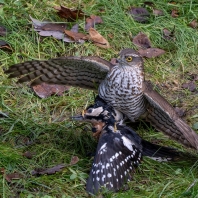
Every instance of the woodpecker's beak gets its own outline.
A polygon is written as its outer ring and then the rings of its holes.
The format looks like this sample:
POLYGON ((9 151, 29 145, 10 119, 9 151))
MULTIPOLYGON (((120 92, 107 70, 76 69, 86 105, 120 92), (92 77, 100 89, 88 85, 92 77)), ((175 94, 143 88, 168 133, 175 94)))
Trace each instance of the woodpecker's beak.
POLYGON ((84 119, 85 118, 81 115, 77 115, 70 117, 72 120, 77 121, 83 121, 84 119))
POLYGON ((85 119, 84 115, 85 117, 85 110, 83 110, 81 115, 76 115, 71 117, 72 120, 77 121, 84 121, 85 119))

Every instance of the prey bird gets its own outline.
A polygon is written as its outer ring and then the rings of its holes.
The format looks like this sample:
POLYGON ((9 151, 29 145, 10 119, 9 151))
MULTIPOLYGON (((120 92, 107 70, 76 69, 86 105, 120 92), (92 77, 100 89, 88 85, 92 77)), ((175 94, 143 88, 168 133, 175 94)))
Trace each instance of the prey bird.
POLYGON ((194 149, 198 149, 198 134, 194 131, 178 116, 173 107, 169 104, 167 100, 154 90, 150 82, 145 80, 144 73, 143 59, 138 52, 132 49, 123 49, 120 53, 117 59, 117 64, 114 66, 109 62, 101 58, 92 56, 83 57, 62 57, 44 61, 37 60, 29 61, 10 66, 8 70, 4 72, 11 78, 24 76, 18 80, 21 82, 31 81, 31 85, 37 85, 43 83, 43 82, 48 83, 70 85, 88 89, 96 90, 99 85, 98 92, 99 96, 118 111, 123 113, 133 122, 142 117, 146 118, 157 130, 161 131, 170 137, 186 146, 194 149))
POLYGON ((184 155, 175 149, 153 144, 147 141, 142 139, 135 131, 128 127, 122 124, 124 116, 106 103, 104 100, 99 97, 96 97, 94 105, 91 105, 80 115, 73 116, 72 119, 78 121, 88 122, 92 124, 94 130, 94 134, 98 133, 99 140, 91 170, 89 176, 86 186, 87 192, 91 194, 97 194, 103 190, 102 188, 105 188, 111 191, 117 191, 121 189, 127 182, 132 180, 132 174, 141 161, 143 156, 147 156, 153 160, 162 161, 168 161, 177 159, 183 157, 184 155))

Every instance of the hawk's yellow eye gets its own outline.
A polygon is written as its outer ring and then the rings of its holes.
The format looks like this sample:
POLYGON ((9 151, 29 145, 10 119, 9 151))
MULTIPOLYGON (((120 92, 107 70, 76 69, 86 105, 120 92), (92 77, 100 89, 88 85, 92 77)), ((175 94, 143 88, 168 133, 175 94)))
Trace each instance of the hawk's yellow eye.
POLYGON ((130 56, 129 56, 125 58, 127 59, 125 60, 128 62, 130 62, 134 59, 130 56))

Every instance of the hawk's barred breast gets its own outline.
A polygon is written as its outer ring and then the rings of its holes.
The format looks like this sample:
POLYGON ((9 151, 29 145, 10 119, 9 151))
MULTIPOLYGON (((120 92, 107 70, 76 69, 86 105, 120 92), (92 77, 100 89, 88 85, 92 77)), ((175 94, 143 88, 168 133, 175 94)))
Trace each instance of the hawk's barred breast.
POLYGON ((105 80, 100 84, 99 89, 99 96, 105 100, 109 104, 113 106, 113 107, 127 115, 127 116, 130 120, 134 121, 139 118, 139 116, 143 114, 146 110, 145 106, 146 104, 142 91, 142 83, 144 78, 143 78, 142 74, 139 69, 133 68, 129 66, 125 66, 124 68, 119 66, 115 66, 107 76, 105 80))

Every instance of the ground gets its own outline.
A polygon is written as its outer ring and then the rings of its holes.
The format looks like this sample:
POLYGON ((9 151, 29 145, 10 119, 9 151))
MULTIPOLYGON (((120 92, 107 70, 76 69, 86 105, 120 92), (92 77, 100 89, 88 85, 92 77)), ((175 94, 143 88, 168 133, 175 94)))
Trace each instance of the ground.
MULTIPOLYGON (((54 96, 44 99, 38 98, 27 84, 17 84, 15 79, 8 79, 4 72, 10 65, 33 59, 48 59, 60 56, 78 55, 96 55, 108 60, 116 56, 122 48, 138 48, 132 43, 131 39, 140 32, 145 33, 150 39, 153 47, 164 49, 166 53, 158 58, 144 59, 146 79, 152 81, 158 91, 175 107, 179 107, 186 110, 185 120, 192 126, 196 126, 198 114, 198 89, 196 88, 193 92, 182 88, 182 84, 192 81, 191 75, 197 75, 198 67, 198 33, 196 28, 188 27, 189 23, 198 17, 198 2, 186 0, 174 1, 161 0, 153 1, 157 9, 163 10, 164 16, 150 16, 149 23, 143 24, 135 21, 126 12, 131 6, 144 7, 143 0, 109 1, 105 0, 81 1, 72 1, 32 0, 28 1, 20 0, 0 0, 0 12, 1 24, 8 29, 8 35, 0 38, 9 43, 13 50, 12 52, 0 50, 0 89, 1 93, 0 110, 8 114, 9 118, 0 118, 0 169, 2 173, 0 177, 0 193, 4 198, 13 197, 40 197, 44 198, 59 197, 87 197, 85 186, 93 158, 91 156, 96 146, 96 141, 92 138, 89 125, 81 123, 75 123, 70 120, 70 116, 79 113, 89 104, 93 102, 94 95, 92 91, 76 88, 72 88, 62 96, 54 96), (66 21, 58 17, 53 7, 61 4, 75 9, 80 6, 87 15, 93 14, 101 16, 104 24, 96 25, 96 30, 109 41, 111 48, 107 49, 102 49, 89 42, 83 44, 71 43, 66 43, 50 37, 41 37, 33 30, 29 16, 39 20, 66 21), (63 163, 69 164, 72 156, 79 156, 79 162, 72 166, 67 166, 59 172, 51 175, 33 176, 31 172, 37 168, 49 168, 63 163), (175 26, 174 40, 165 40, 162 33, 164 28, 173 30, 175 26), (5 176, 10 173, 19 173, 21 178, 8 181, 5 176), (30 159, 23 156, 26 151, 32 152, 34 156, 30 159), (178 15, 175 19, 170 14, 172 10, 178 10, 178 15)), ((105 194, 105 197, 133 197, 137 198, 160 197, 166 198, 179 197, 186 197, 193 198, 198 197, 198 169, 198 160, 187 160, 165 163, 157 163, 145 157, 142 163, 135 172, 133 181, 128 184, 129 190, 116 193, 105 194)), ((175 147, 182 151, 196 155, 196 153, 170 140, 162 134, 157 132, 151 127, 143 123, 138 126, 138 133, 147 140, 169 146, 175 147)), ((80 26, 80 31, 84 33, 84 20, 76 21, 80 26)), ((152 13, 152 8, 146 4, 147 9, 152 13)), ((198 86, 196 79, 194 84, 198 86)))

